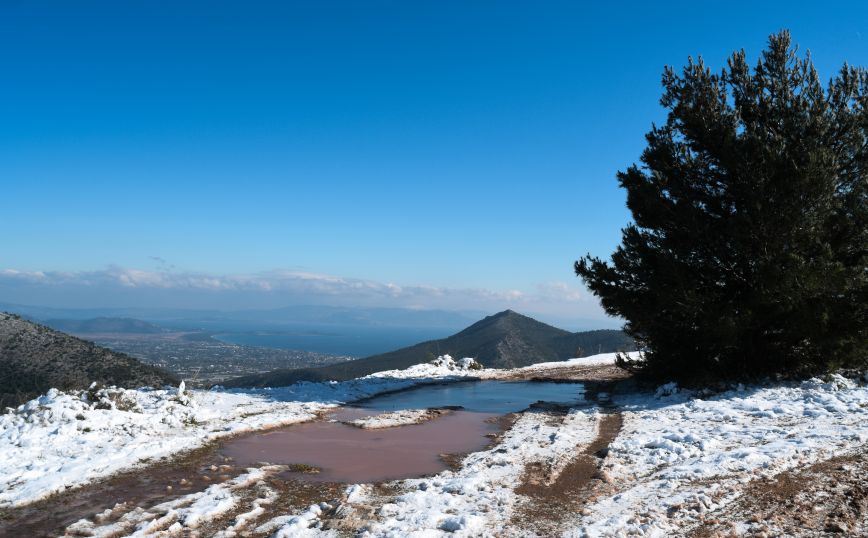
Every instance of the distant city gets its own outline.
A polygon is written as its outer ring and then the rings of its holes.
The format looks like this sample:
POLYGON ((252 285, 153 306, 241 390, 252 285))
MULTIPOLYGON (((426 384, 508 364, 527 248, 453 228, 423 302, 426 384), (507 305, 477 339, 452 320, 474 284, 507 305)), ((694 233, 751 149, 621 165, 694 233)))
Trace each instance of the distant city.
POLYGON ((21 315, 26 318, 166 369, 193 386, 207 387, 221 383, 230 378, 268 372, 274 370, 325 366, 388 351, 453 334, 481 315, 477 313, 301 306, 259 311, 208 311, 149 309, 63 309, 2 303, 0 309, 21 315))
POLYGON ((125 333, 103 334, 76 334, 78 336, 114 350, 125 353, 146 363, 161 367, 175 374, 192 386, 212 386, 232 377, 267 372, 275 369, 323 366, 354 359, 355 357, 304 351, 242 345, 222 342, 203 332, 168 332, 153 334, 135 334, 125 333))

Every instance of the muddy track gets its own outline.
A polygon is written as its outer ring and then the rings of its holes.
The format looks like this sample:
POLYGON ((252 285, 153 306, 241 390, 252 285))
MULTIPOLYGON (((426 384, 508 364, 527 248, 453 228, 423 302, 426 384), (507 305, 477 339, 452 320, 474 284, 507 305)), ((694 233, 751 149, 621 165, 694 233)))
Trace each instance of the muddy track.
MULTIPOLYGON (((220 483, 235 477, 245 471, 229 459, 222 456, 219 451, 225 443, 249 433, 237 432, 188 451, 174 454, 157 460, 142 460, 135 468, 118 472, 103 478, 62 491, 20 507, 0 508, 0 538, 8 536, 21 537, 37 537, 56 536, 62 533, 65 527, 83 518, 87 518, 118 503, 126 503, 132 506, 150 506, 204 490, 216 483, 220 483)), ((317 412, 311 420, 298 423, 322 420, 332 410, 317 412)), ((275 426, 257 431, 262 433, 287 427, 275 426)))
MULTIPOLYGON (((527 529, 541 536, 557 535, 561 531, 565 516, 579 513, 584 505, 592 501, 605 489, 611 489, 601 468, 609 446, 616 438, 622 428, 623 420, 619 411, 609 404, 603 404, 597 435, 591 443, 579 449, 572 461, 558 471, 539 463, 533 463, 527 466, 521 485, 514 491, 525 497, 525 501, 516 511, 510 523, 511 527, 527 529)), ((601 383, 595 388, 597 393, 606 392, 614 388, 612 383, 601 383)))
POLYGON ((0 536, 51 536, 60 533, 68 525, 82 518, 87 518, 117 503, 127 502, 133 505, 147 505, 154 504, 206 489, 215 478, 221 480, 238 474, 238 470, 231 467, 219 467, 230 463, 217 456, 218 444, 212 444, 205 447, 188 452, 170 460, 161 461, 144 468, 118 473, 108 478, 60 493, 21 507, 0 510, 0 536), (211 465, 217 466, 218 474, 211 471, 211 465))
MULTIPOLYGON (((152 506, 205 490, 212 485, 222 483, 244 473, 245 469, 220 453, 225 443, 249 433, 240 432, 216 440, 196 449, 141 464, 135 468, 120 472, 16 508, 0 508, 0 537, 46 537, 62 535, 67 526, 81 519, 90 519, 96 514, 123 502, 131 508, 152 506)), ((311 484, 298 479, 299 473, 286 472, 277 479, 269 480, 269 485, 283 493, 283 505, 303 509, 310 505, 313 488, 321 487, 324 493, 316 502, 327 498, 331 490, 342 491, 345 486, 326 482, 311 484)), ((323 420, 329 411, 317 413, 311 421, 323 420)), ((287 427, 277 426, 257 431, 261 433, 287 427)))

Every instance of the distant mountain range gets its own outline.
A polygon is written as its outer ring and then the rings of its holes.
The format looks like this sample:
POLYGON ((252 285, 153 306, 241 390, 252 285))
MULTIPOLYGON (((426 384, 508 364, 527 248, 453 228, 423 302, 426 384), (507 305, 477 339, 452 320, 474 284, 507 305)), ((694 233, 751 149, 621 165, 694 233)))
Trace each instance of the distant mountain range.
POLYGON ((84 334, 121 333, 128 334, 156 334, 168 331, 157 325, 137 319, 129 318, 98 317, 84 320, 74 319, 49 319, 42 322, 51 328, 69 333, 84 334))
POLYGON ((425 342, 391 352, 339 364, 316 368, 277 371, 243 377, 227 382, 225 386, 242 387, 283 386, 299 381, 344 380, 362 376, 379 371, 404 368, 433 359, 440 355, 449 354, 456 358, 474 357, 486 367, 509 368, 525 366, 541 362, 560 360, 603 352, 635 350, 635 342, 620 330, 601 330, 573 333, 551 326, 509 310, 488 317, 447 338, 425 342))
POLYGON ((53 388, 68 390, 86 388, 93 382, 124 387, 159 386, 166 384, 176 384, 180 381, 174 376, 156 367, 144 364, 133 358, 7 313, 0 312, 0 411, 7 406, 18 405, 53 388))
POLYGON ((206 328, 212 326, 261 327, 265 325, 310 325, 415 327, 459 329, 479 318, 482 312, 413 309, 403 308, 368 308, 309 305, 290 306, 276 309, 232 310, 197 310, 158 308, 95 308, 73 309, 35 306, 6 303, 0 303, 0 311, 5 311, 43 322, 50 320, 86 320, 96 318, 133 318, 157 323, 166 327, 206 328))

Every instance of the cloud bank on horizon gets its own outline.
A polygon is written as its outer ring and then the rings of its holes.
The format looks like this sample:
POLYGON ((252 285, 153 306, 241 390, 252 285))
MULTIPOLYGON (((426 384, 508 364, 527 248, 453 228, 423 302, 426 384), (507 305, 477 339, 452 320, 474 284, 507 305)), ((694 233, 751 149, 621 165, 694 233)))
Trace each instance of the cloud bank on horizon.
POLYGON ((57 307, 148 307, 241 309, 250 308, 274 308, 295 304, 316 304, 336 306, 391 307, 427 309, 496 311, 508 308, 541 316, 548 319, 594 321, 610 326, 618 323, 605 315, 595 298, 576 286, 563 282, 543 282, 531 290, 496 290, 480 288, 449 288, 424 285, 407 285, 299 271, 274 270, 248 274, 216 274, 167 270, 150 270, 112 266, 103 269, 90 271, 23 271, 9 268, 0 270, 0 302, 57 307))

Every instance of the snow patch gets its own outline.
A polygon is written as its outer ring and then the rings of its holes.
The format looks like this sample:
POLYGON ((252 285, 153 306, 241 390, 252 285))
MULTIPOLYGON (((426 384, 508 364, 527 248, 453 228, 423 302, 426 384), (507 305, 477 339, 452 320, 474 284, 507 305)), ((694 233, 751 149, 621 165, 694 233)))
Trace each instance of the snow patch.
POLYGON ((451 412, 446 409, 411 409, 409 410, 401 410, 389 412, 345 422, 347 424, 366 429, 381 429, 415 424, 419 424, 451 412))

